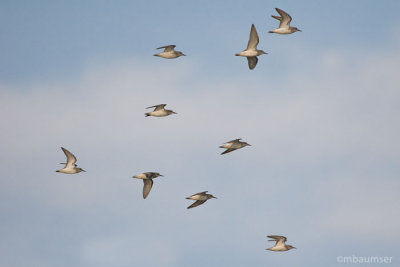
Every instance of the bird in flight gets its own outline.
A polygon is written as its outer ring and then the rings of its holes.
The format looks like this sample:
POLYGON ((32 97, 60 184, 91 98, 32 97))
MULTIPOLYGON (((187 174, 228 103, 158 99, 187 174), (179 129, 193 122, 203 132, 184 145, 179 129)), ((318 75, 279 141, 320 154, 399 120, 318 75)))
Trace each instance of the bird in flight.
POLYGON ((166 104, 158 104, 160 105, 150 106, 152 107, 147 107, 147 109, 152 108, 154 108, 154 111, 146 113, 145 114, 146 117, 150 116, 159 117, 164 117, 173 114, 177 114, 177 113, 171 110, 165 109, 166 104))
POLYGON ((86 171, 81 168, 77 167, 76 163, 77 161, 76 157, 70 152, 66 149, 62 147, 61 146, 62 151, 63 151, 67 158, 67 162, 65 163, 59 163, 61 164, 65 164, 65 167, 61 169, 56 171, 57 172, 59 172, 69 174, 75 174, 80 172, 84 172, 86 171))
POLYGON ((250 35, 247 48, 243 51, 234 55, 239 56, 247 57, 249 69, 253 69, 256 67, 258 60, 257 56, 264 54, 268 54, 262 50, 257 50, 257 46, 259 42, 259 38, 255 27, 252 23, 250 35))
POLYGON ((270 248, 266 249, 268 250, 273 251, 287 251, 291 249, 296 249, 296 248, 290 245, 286 245, 285 243, 287 240, 287 238, 283 236, 275 235, 271 235, 266 237, 273 239, 267 241, 274 241, 276 242, 274 246, 270 248))
POLYGON ((280 24, 278 28, 273 30, 269 31, 269 33, 286 34, 290 34, 295 32, 298 31, 302 32, 298 28, 290 26, 290 21, 291 23, 292 18, 289 14, 282 10, 278 8, 276 8, 276 10, 279 14, 281 16, 270 15, 274 18, 280 21, 280 24))
POLYGON ((199 206, 200 205, 201 205, 207 201, 208 199, 215 198, 217 198, 210 194, 207 194, 208 191, 204 191, 204 192, 197 193, 185 199, 196 200, 195 202, 188 207, 186 208, 189 209, 199 206))
POLYGON ((133 178, 142 179, 144 183, 143 192, 143 198, 146 199, 146 198, 150 192, 151 188, 152 190, 153 180, 151 180, 160 176, 162 177, 164 176, 157 172, 146 172, 135 176, 133 176, 133 178))
POLYGON ((179 51, 175 51, 174 48, 177 46, 175 45, 166 45, 168 46, 163 46, 156 49, 164 49, 164 51, 160 53, 156 54, 153 55, 156 56, 164 58, 169 59, 177 58, 181 56, 186 56, 186 55, 179 51))
POLYGON ((242 139, 240 138, 237 139, 233 140, 227 142, 221 146, 219 147, 222 148, 226 148, 226 150, 220 154, 222 155, 233 151, 244 147, 247 146, 252 146, 246 142, 239 141, 242 139))

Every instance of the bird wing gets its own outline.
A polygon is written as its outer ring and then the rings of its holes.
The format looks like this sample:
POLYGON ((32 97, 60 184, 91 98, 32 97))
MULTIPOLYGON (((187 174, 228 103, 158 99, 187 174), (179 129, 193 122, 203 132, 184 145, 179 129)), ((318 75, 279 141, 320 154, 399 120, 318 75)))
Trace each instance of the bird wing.
POLYGON ((190 209, 198 206, 204 203, 205 202, 207 201, 205 200, 198 200, 196 201, 188 207, 186 208, 189 209, 190 209))
POLYGON ((254 50, 256 49, 259 42, 259 38, 255 27, 253 23, 252 25, 250 35, 247 48, 246 50, 254 50))
POLYGON ((70 152, 66 149, 62 147, 61 148, 63 151, 67 158, 67 162, 65 167, 68 168, 77 166, 75 164, 77 161, 76 157, 70 152))
POLYGON ((271 241, 276 241, 276 245, 284 245, 284 244, 286 241, 287 240, 286 237, 282 236, 274 235, 270 235, 272 236, 268 236, 266 237, 274 239, 272 240, 268 240, 271 241))
POLYGON ((189 196, 192 197, 198 195, 203 195, 207 193, 209 191, 203 191, 205 192, 201 192, 191 195, 193 196, 189 196))
POLYGON ((151 179, 144 179, 143 182, 144 182, 143 193, 143 198, 145 199, 148 195, 149 194, 153 184, 153 180, 151 179))
POLYGON ((225 144, 232 143, 236 142, 242 139, 243 138, 237 138, 239 139, 232 140, 225 143, 225 144))
POLYGON ((237 149, 238 148, 228 148, 228 149, 221 153, 221 155, 231 152, 237 149))
POLYGON ((247 57, 249 69, 251 70, 255 68, 258 62, 258 58, 255 56, 253 57, 247 57))
POLYGON ((166 45, 168 46, 163 46, 156 49, 163 49, 164 47, 164 52, 168 52, 173 51, 176 46, 177 45, 166 45))
POLYGON ((282 17, 273 15, 270 16, 273 17, 273 18, 278 20, 281 21, 282 19, 282 17))
POLYGON ((279 28, 289 28, 292 18, 289 14, 282 10, 278 8, 276 8, 276 11, 280 14, 281 18, 279 28))
POLYGON ((145 109, 154 108, 155 108, 154 111, 161 110, 162 109, 167 105, 165 104, 158 104, 160 105, 156 105, 148 107, 145 109))

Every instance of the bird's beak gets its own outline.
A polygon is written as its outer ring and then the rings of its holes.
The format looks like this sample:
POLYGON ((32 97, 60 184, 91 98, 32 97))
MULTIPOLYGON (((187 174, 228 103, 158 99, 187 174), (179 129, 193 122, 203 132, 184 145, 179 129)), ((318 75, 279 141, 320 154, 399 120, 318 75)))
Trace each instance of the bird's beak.
POLYGON ((299 32, 302 32, 302 30, 298 29, 299 32))
POLYGON ((235 56, 239 56, 238 52, 236 55, 235 53, 235 56))
POLYGON ((165 176, 161 175, 159 176, 163 177, 165 176))
POLYGON ((184 54, 182 54, 182 56, 187 56, 184 54))
POLYGON ((175 114, 179 114, 173 111, 172 113, 175 114))
POLYGON ((156 54, 152 55, 155 56, 159 56, 156 54))
POLYGON ((82 169, 83 172, 87 172, 86 171, 82 169))
POLYGON ((292 247, 292 248, 297 249, 296 247, 292 247))
POLYGON ((252 145, 248 144, 246 145, 250 146, 252 145))

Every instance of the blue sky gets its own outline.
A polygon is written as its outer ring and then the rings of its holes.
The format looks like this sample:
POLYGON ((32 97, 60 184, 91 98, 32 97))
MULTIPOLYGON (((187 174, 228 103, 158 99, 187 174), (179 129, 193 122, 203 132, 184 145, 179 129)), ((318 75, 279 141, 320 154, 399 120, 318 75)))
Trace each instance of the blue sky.
POLYGON ((393 266, 398 264, 399 214, 399 118, 400 19, 397 15, 400 5, 397 1, 271 1, 171 1, 23 1, 1 1, 0 6, 0 159, 0 227, 0 266, 340 266, 337 256, 393 256, 393 266), (252 22, 256 26, 260 39, 259 47, 270 54, 260 56, 256 70, 248 70, 246 59, 233 56, 245 48, 252 22), (287 36, 268 34, 278 24, 271 16, 276 6, 292 14, 292 24, 304 31, 287 36), (64 175, 54 172, 64 160, 60 145, 77 155, 79 165, 88 172, 76 175, 64 175), (272 245, 265 236, 270 234, 285 235, 297 249, 284 253, 274 253, 264 250, 272 245), (129 178, 144 171, 157 171, 166 176, 155 179, 153 188, 147 200, 142 199, 142 181, 129 178), (166 102, 178 115, 163 118, 144 118, 145 107, 166 102), (170 60, 153 57, 157 47, 172 44, 189 56, 170 60), (241 137, 253 146, 222 156, 219 146, 226 141, 241 137), (186 210, 190 203, 185 197, 205 190, 218 197, 195 209, 186 210))

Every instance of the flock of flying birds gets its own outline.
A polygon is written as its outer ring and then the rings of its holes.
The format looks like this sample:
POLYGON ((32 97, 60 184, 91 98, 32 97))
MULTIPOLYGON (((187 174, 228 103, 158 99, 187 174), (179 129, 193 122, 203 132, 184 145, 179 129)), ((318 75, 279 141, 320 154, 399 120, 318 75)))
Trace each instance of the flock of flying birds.
MULTIPOLYGON (((268 53, 257 49, 259 38, 254 24, 252 24, 247 48, 241 52, 234 55, 239 56, 247 57, 249 69, 254 69, 258 61, 257 56, 268 53)), ((269 31, 269 33, 286 34, 290 34, 300 30, 298 28, 290 26, 291 16, 283 10, 276 8, 276 10, 280 16, 271 15, 272 17, 280 21, 279 28, 269 31)), ((56 171, 57 172, 68 174, 74 174, 86 171, 76 165, 77 159, 72 153, 61 146, 61 148, 67 158, 67 162, 60 164, 65 164, 64 168, 56 171)), ((144 183, 143 190, 143 198, 146 199, 152 189, 153 183, 153 179, 161 176, 164 176, 157 172, 146 172, 133 176, 133 178, 142 179, 144 183)), ((286 240, 286 237, 277 235, 270 235, 269 238, 276 242, 274 246, 266 250, 273 251, 287 251, 294 248, 293 246, 285 244, 286 240)), ((193 208, 203 204, 208 200, 216 197, 208 193, 208 191, 204 191, 185 198, 187 199, 196 201, 186 208, 189 209, 193 208)), ((181 51, 174 51, 175 45, 167 45, 156 49, 164 49, 164 51, 153 56, 169 59, 177 58, 181 56, 186 56, 181 51)), ((226 143, 219 147, 221 148, 227 149, 220 154, 222 155, 250 145, 246 142, 240 141, 242 139, 240 138, 226 142, 226 143)), ((165 109, 166 104, 160 104, 146 108, 155 108, 152 112, 145 113, 145 116, 163 117, 178 113, 171 110, 165 109)))

